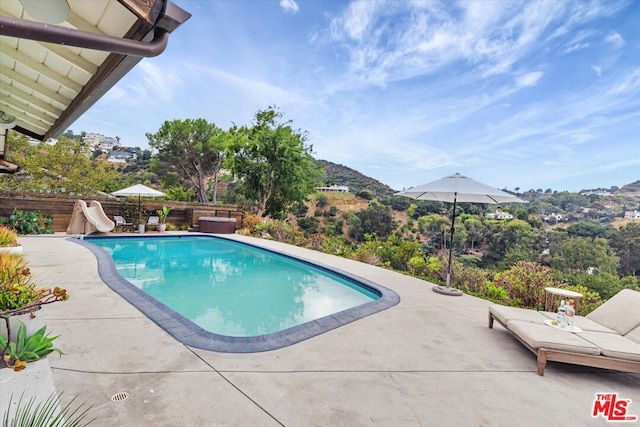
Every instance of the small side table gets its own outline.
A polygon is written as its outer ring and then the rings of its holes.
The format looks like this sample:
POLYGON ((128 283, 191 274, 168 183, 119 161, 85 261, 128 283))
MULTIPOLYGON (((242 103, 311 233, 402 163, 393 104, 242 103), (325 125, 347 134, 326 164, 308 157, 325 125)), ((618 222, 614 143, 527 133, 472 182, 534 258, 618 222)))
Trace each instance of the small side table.
POLYGON ((575 307, 577 307, 579 301, 583 296, 583 294, 577 292, 564 289, 560 288, 547 287, 545 290, 545 311, 555 311, 556 302, 560 299, 573 299, 575 307))

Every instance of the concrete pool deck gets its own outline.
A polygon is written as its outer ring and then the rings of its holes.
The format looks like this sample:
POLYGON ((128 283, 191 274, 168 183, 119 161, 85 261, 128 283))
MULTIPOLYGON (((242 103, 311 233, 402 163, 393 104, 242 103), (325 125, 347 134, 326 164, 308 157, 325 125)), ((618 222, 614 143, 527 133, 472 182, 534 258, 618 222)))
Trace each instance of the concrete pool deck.
MULTIPOLYGON (((430 283, 358 262, 278 243, 236 235, 223 236, 271 248, 344 270, 391 289, 401 296, 399 305, 286 348, 260 353, 236 354, 197 350, 179 343, 106 286, 98 276, 96 258, 88 249, 67 240, 65 235, 20 237, 37 284, 66 287, 71 300, 43 308, 49 331, 62 336, 55 342, 66 354, 61 358, 50 356, 48 362, 56 390, 64 391, 63 400, 79 395, 77 400, 93 406, 90 417, 96 417, 95 426, 272 426, 352 426, 369 425, 392 426, 473 426, 608 425, 606 419, 591 417, 595 393, 618 393, 619 399, 631 399, 628 415, 640 415, 640 375, 549 362, 543 378, 536 374, 536 357, 499 326, 487 328, 487 301, 469 296, 451 297, 432 293, 430 283), (111 397, 120 391, 131 394, 125 401, 113 402, 111 397)), ((37 387, 48 387, 45 379, 37 387)))

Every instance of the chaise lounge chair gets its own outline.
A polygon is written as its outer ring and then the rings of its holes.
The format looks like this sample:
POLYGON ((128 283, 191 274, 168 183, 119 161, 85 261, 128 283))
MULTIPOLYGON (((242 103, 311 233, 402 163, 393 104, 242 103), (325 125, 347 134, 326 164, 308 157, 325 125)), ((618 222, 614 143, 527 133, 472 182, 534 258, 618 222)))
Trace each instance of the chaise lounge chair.
POLYGON ((493 328, 494 319, 537 356, 538 375, 542 376, 547 362, 551 361, 616 370, 626 372, 640 373, 640 292, 624 289, 585 317, 575 316, 575 332, 548 325, 555 317, 555 313, 503 306, 495 304, 489 307, 489 328, 493 328))
POLYGON ((160 223, 159 218, 159 216, 151 216, 148 218, 147 227, 147 228, 154 227, 157 229, 157 227, 160 223))
POLYGON ((133 228, 133 224, 131 222, 127 222, 124 218, 125 217, 121 216, 116 215, 112 218, 114 218, 115 224, 115 228, 121 227, 122 230, 129 227, 133 228))

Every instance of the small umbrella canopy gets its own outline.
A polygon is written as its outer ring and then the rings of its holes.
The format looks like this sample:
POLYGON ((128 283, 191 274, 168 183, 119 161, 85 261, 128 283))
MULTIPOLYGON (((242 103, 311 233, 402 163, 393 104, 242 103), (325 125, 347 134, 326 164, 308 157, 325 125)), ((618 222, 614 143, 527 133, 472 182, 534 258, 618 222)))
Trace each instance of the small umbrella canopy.
POLYGON ((436 292, 448 295, 462 295, 460 291, 450 288, 451 263, 453 242, 456 203, 461 202, 496 204, 505 203, 526 203, 528 202, 513 195, 481 183, 457 173, 456 174, 425 184, 396 193, 394 195, 409 197, 418 200, 428 200, 453 203, 452 220, 451 219, 449 254, 447 268, 446 287, 437 286, 432 289, 436 292))
POLYGON ((140 221, 141 207, 141 197, 160 197, 165 196, 165 193, 159 191, 149 187, 142 184, 138 184, 110 193, 114 196, 138 196, 138 200, 139 204, 138 208, 139 210, 139 219, 140 221))

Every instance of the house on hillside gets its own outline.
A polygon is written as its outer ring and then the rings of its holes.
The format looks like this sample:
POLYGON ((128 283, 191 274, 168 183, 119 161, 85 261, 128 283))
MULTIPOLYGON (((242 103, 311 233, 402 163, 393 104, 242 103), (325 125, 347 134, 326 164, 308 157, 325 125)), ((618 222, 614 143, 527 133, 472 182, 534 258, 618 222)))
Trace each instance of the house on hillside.
POLYGON ((348 193, 349 191, 349 186, 344 186, 333 185, 329 186, 321 187, 316 187, 315 190, 321 192, 341 192, 348 193))
POLYGON ((627 219, 636 220, 640 220, 640 211, 636 210, 632 210, 634 211, 625 211, 624 218, 627 219))
POLYGON ((552 213, 552 214, 540 216, 541 220, 545 222, 549 222, 554 223, 565 221, 565 218, 560 214, 556 213, 552 213))
POLYGON ((137 154, 126 151, 111 151, 107 161, 110 163, 126 163, 128 159, 133 161, 137 160, 137 154))
POLYGON ((515 217, 511 214, 506 212, 503 212, 498 209, 495 213, 487 213, 486 216, 487 218, 499 220, 507 220, 512 219, 515 217))

